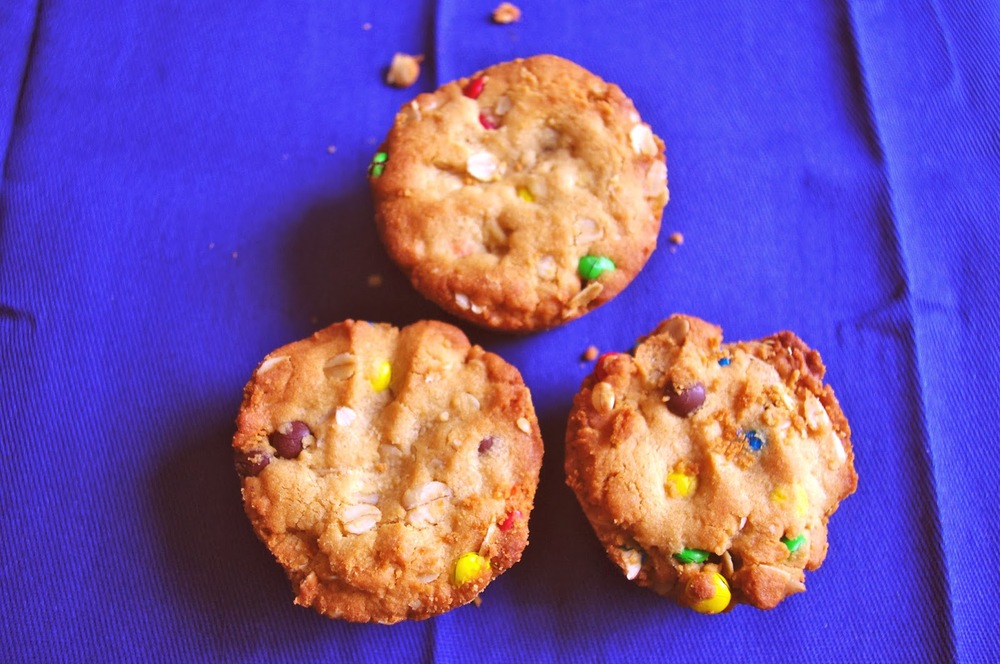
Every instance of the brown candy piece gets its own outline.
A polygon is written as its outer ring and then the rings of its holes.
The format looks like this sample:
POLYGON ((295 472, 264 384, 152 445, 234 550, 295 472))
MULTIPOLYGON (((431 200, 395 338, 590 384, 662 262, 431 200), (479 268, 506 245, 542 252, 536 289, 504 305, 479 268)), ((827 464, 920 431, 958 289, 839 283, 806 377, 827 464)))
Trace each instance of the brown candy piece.
POLYGON ((303 448, 303 439, 311 434, 309 427, 302 421, 292 421, 283 424, 275 431, 270 434, 269 439, 270 444, 274 447, 278 456, 289 459, 297 458, 303 448))
POLYGON ((484 454, 488 452, 492 447, 496 441, 496 438, 493 435, 487 436, 481 440, 478 447, 478 451, 480 454, 484 454))
POLYGON ((270 462, 272 456, 264 450, 257 449, 248 451, 234 451, 234 463, 238 474, 243 477, 250 477, 259 475, 270 462))
POLYGON ((666 405, 670 412, 680 417, 686 417, 702 406, 706 397, 705 389, 703 383, 697 382, 687 388, 680 391, 676 391, 672 384, 668 384, 665 394, 666 398, 666 405))

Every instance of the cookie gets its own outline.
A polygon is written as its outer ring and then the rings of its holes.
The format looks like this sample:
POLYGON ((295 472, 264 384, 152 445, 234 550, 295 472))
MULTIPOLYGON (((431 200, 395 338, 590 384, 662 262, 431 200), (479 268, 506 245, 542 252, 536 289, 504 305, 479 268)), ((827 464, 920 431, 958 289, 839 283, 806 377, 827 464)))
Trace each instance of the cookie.
POLYGON ((664 147, 619 87, 562 58, 545 55, 499 64, 420 96, 403 106, 368 169, 379 233, 388 251, 419 292, 454 315, 489 328, 510 331, 529 331, 553 327, 582 315, 615 297, 642 269, 656 246, 662 211, 668 197, 664 147))
POLYGON ((718 613, 740 603, 771 609, 787 596, 805 590, 805 571, 818 568, 828 552, 827 525, 832 513, 857 484, 849 425, 831 388, 823 383, 825 369, 819 354, 789 331, 755 341, 723 344, 721 329, 696 318, 676 315, 664 321, 629 354, 603 355, 575 398, 567 429, 565 466, 568 481, 609 556, 627 578, 703 613, 718 613))
POLYGON ((495 578, 518 561, 528 540, 528 524, 544 449, 529 392, 516 368, 471 343, 459 329, 445 323, 424 321, 402 328, 348 320, 278 349, 262 360, 245 389, 233 443, 245 510, 255 530, 285 570, 291 582, 297 603, 334 618, 385 623, 427 618, 472 601, 495 578))

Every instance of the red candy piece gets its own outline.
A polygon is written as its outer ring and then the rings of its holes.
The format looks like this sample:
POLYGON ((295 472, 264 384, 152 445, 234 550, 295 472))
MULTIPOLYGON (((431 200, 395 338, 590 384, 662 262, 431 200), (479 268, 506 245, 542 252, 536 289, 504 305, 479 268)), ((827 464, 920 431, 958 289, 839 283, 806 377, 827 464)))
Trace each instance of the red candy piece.
POLYGON ((488 130, 492 130, 497 128, 497 124, 491 118, 486 115, 481 113, 479 116, 479 120, 482 126, 488 130))
POLYGON ((485 76, 479 76, 470 81, 463 89, 463 94, 472 99, 477 99, 480 95, 483 89, 485 81, 485 76))
POLYGON ((603 381, 607 375, 607 371, 604 363, 606 359, 622 353, 608 352, 599 356, 595 366, 595 372, 598 379, 603 381))
POLYGON ((508 531, 513 525, 516 520, 522 518, 522 513, 518 510, 513 510, 500 525, 500 530, 504 532, 508 531))

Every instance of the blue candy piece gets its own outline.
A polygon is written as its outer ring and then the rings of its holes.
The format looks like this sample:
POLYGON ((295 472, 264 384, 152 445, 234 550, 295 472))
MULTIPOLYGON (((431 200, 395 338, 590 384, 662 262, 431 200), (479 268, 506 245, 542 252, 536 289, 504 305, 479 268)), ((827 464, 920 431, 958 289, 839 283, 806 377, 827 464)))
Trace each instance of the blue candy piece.
POLYGON ((751 450, 755 451, 759 451, 764 444, 763 438, 754 430, 749 430, 743 435, 746 439, 747 443, 751 450))
POLYGON ((731 358, 725 357, 720 359, 719 358, 718 362, 720 366, 729 366, 731 362, 731 358))

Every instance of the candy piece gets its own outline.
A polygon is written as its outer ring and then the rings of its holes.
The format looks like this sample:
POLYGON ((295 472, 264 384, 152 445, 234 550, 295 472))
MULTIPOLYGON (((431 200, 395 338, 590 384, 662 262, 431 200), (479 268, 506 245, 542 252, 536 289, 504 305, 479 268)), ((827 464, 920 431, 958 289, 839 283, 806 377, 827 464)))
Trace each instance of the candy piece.
POLYGON ((490 435, 483 438, 480 442, 478 447, 478 451, 480 454, 484 454, 488 452, 496 442, 497 439, 494 436, 490 435))
POLYGON ((461 555, 456 561, 452 580, 455 585, 460 587, 478 578, 484 573, 490 571, 490 564, 488 560, 482 556, 474 552, 468 552, 461 555))
POLYGON ((470 81, 463 89, 463 95, 472 99, 477 99, 482 92, 485 82, 485 76, 478 76, 470 81))
POLYGON ((743 434, 751 450, 756 451, 760 451, 764 444, 764 440, 756 430, 748 430, 743 434))
POLYGON ((279 457, 290 459, 298 457, 304 447, 304 439, 312 435, 308 425, 300 421, 291 421, 280 425, 277 430, 271 433, 269 437, 269 442, 275 449, 279 457))
POLYGON ((689 496, 695 491, 697 484, 697 479, 695 476, 680 472, 673 472, 668 474, 667 479, 668 490, 674 495, 684 498, 689 496))
POLYGON ((391 364, 386 360, 381 360, 376 365, 374 371, 368 380, 375 392, 380 392, 386 389, 390 383, 392 375, 391 364))
POLYGON ((592 280, 596 279, 602 274, 606 272, 611 272, 615 270, 615 265, 612 260, 604 256, 586 255, 581 258, 578 265, 578 274, 585 280, 592 280))
POLYGON ((704 614, 717 614, 725 610, 729 605, 732 597, 729 585, 724 576, 716 572, 708 574, 700 574, 693 577, 686 584, 684 594, 687 601, 694 611, 704 614))
POLYGON ((519 510, 515 510, 510 513, 500 525, 500 530, 504 532, 508 531, 513 525, 516 520, 523 518, 522 514, 519 510))
POLYGON ((731 359, 727 357, 723 357, 725 358, 720 358, 718 362, 719 365, 725 367, 725 366, 729 366, 731 362, 731 359))
POLYGON ((668 384, 665 394, 667 409, 672 413, 680 417, 686 417, 702 406, 705 400, 706 394, 705 389, 702 383, 698 382, 687 388, 679 392, 675 390, 672 384, 668 384))
POLYGON ((704 550, 685 548, 679 553, 673 554, 673 557, 680 562, 684 564, 695 563, 702 563, 706 561, 710 555, 710 552, 704 550))
POLYGON ((790 554, 796 553, 806 540, 805 534, 801 534, 796 537, 790 539, 786 537, 782 537, 781 540, 787 548, 790 554))
POLYGON ((607 376, 608 367, 606 365, 610 358, 621 353, 611 352, 601 354, 598 358, 595 367, 595 374, 599 380, 604 380, 607 376))
POLYGON ((534 202, 535 198, 529 189, 522 187, 517 188, 517 193, 518 197, 527 202, 534 202))
POLYGON ((796 513, 800 516, 805 516, 808 511, 809 502, 808 495, 803 487, 799 484, 795 484, 790 486, 784 485, 777 486, 772 492, 770 497, 773 502, 780 504, 786 504, 791 497, 796 513))
POLYGON ((373 156, 368 169, 369 177, 377 178, 381 176, 388 160, 388 152, 380 151, 373 156))
POLYGON ((237 450, 234 454, 234 459, 237 472, 241 477, 250 477, 259 475, 263 470, 271 461, 271 456, 263 450, 257 449, 244 452, 237 450))
POLYGON ((480 123, 485 129, 492 130, 496 129, 498 126, 494 120, 484 113, 479 113, 479 119, 480 123))

